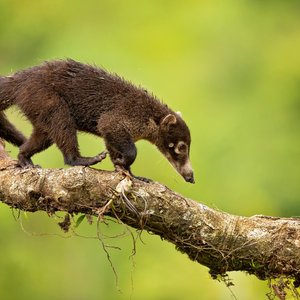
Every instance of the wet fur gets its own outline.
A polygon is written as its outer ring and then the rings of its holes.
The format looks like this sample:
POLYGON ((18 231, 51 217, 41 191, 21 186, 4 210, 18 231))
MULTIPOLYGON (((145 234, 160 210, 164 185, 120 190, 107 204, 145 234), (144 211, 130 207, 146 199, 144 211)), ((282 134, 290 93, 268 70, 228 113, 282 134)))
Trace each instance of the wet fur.
POLYGON ((137 87, 120 77, 99 68, 70 60, 60 60, 42 63, 41 65, 18 72, 8 77, 0 77, 0 136, 12 143, 20 147, 19 160, 21 166, 31 165, 31 156, 47 148, 55 142, 64 156, 65 163, 72 165, 92 165, 103 159, 99 155, 94 157, 82 157, 79 152, 76 131, 78 130, 94 134, 103 137, 111 158, 115 166, 121 166, 130 171, 130 165, 134 162, 137 153, 134 142, 140 139, 146 139, 155 144, 164 153, 171 135, 176 135, 176 140, 185 140, 190 144, 190 136, 188 128, 182 119, 177 115, 177 126, 169 130, 162 128, 161 122, 166 115, 175 113, 145 90, 137 87), (28 140, 8 121, 2 111, 14 104, 18 106, 33 125, 33 133, 28 140))

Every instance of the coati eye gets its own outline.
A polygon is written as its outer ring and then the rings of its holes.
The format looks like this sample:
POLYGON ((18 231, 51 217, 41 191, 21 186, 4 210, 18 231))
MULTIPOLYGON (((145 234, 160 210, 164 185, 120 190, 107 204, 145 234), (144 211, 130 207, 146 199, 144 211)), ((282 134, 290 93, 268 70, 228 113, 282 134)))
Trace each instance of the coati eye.
POLYGON ((169 145, 169 148, 173 148, 174 147, 174 143, 169 143, 168 147, 169 145))
POLYGON ((181 141, 177 144, 177 145, 175 149, 175 153, 180 154, 186 153, 188 148, 187 149, 187 144, 185 142, 181 141))

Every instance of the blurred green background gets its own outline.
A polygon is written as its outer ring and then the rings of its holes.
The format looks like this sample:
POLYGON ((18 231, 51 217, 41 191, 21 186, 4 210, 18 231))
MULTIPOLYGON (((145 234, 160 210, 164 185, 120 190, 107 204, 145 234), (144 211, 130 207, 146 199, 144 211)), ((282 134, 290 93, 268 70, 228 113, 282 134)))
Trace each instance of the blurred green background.
MULTIPOLYGON (((282 216, 300 216, 299 196, 300 188, 300 1, 198 1, 88 0, 84 1, 34 0, 0 0, 0 74, 5 75, 46 60, 69 57, 83 62, 99 64, 150 90, 175 110, 181 111, 191 130, 192 140, 191 158, 195 172, 196 185, 186 184, 156 149, 147 142, 138 142, 138 157, 133 167, 133 173, 160 181, 179 193, 218 209, 244 216, 259 214, 282 216)), ((150 299, 165 300, 188 299, 232 299, 232 294, 224 284, 211 279, 206 268, 190 261, 171 245, 155 236, 143 232, 142 241, 137 242, 137 253, 131 261, 132 242, 130 236, 105 241, 119 246, 123 250, 110 249, 111 258, 118 274, 120 292, 116 286, 114 274, 99 241, 62 233, 58 227, 59 217, 49 218, 45 213, 23 214, 16 220, 8 207, 0 203, 0 299, 150 299)), ((238 299, 264 299, 268 290, 267 283, 245 274, 231 273, 230 277, 236 285, 231 289, 238 299)), ((53 168, 63 167, 63 158, 55 146, 34 157, 34 163, 53 168)), ((82 155, 93 155, 104 149, 103 142, 98 138, 86 135, 79 136, 82 155)), ((29 136, 31 127, 15 109, 10 109, 8 113, 11 120, 29 136)), ((84 236, 96 236, 96 224, 89 226, 85 220, 77 231, 84 236)), ((115 234, 124 231, 123 226, 111 224, 109 228, 103 228, 106 234, 115 234)), ((97 168, 113 169, 111 163, 107 160, 97 168)), ((8 145, 11 155, 16 156, 18 150, 8 145)))

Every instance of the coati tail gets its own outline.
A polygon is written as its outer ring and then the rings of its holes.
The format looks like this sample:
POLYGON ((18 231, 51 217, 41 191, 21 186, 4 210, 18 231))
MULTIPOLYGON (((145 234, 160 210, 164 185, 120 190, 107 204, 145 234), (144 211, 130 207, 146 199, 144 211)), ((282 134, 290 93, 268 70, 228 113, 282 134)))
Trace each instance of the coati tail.
POLYGON ((13 144, 17 146, 19 146, 23 144, 26 140, 25 136, 20 132, 16 129, 14 125, 10 123, 3 112, 0 112, 0 137, 13 144))
POLYGON ((2 111, 14 104, 14 89, 15 89, 14 85, 13 78, 9 77, 0 77, 0 137, 13 144, 19 146, 23 144, 26 140, 25 136, 15 128, 15 126, 9 122, 5 115, 2 111))
POLYGON ((7 108, 13 104, 15 96, 14 97, 15 83, 13 82, 13 78, 9 77, 4 77, 0 76, 0 111, 1 111, 7 108))

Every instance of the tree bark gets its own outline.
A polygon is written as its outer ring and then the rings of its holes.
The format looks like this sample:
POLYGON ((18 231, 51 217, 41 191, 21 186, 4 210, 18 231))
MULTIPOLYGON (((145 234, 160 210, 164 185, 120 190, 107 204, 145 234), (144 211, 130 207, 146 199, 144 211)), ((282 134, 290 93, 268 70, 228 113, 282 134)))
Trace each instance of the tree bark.
POLYGON ((178 250, 188 255, 190 259, 208 267, 212 276, 223 275, 230 271, 245 271, 256 276, 260 279, 285 278, 292 279, 296 288, 300 283, 300 220, 295 218, 277 218, 259 215, 250 217, 235 216, 224 212, 214 210, 198 202, 185 198, 157 182, 146 183, 129 177, 125 173, 102 171, 87 167, 74 167, 66 169, 44 169, 35 167, 24 169, 18 167, 17 162, 9 157, 4 150, 4 144, 0 142, 0 200, 11 207, 30 212, 45 211, 51 214, 57 211, 62 211, 72 214, 81 213, 98 216, 112 216, 135 228, 149 231, 174 244, 178 250))

